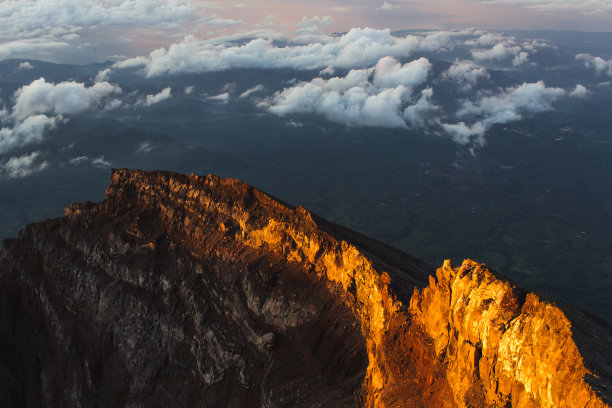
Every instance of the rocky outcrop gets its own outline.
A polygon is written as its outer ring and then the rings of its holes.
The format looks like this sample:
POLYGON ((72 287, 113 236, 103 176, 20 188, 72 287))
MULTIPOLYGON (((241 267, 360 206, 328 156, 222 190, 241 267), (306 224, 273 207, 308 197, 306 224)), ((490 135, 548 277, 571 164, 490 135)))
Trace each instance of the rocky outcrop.
POLYGON ((431 277, 429 286, 421 291, 416 288, 410 304, 410 313, 434 341, 435 354, 445 361, 447 376, 458 407, 474 406, 474 399, 481 399, 481 405, 488 404, 497 407, 609 407, 610 385, 612 371, 610 347, 610 329, 594 319, 567 308, 567 312, 574 317, 574 325, 559 306, 533 293, 528 293, 494 274, 483 265, 467 260, 458 268, 453 268, 448 261, 437 271, 436 278, 431 277), (597 390, 606 391, 598 395, 597 390))
POLYGON ((525 292, 480 265, 468 261, 455 270, 447 263, 426 283, 432 269, 420 260, 283 203, 238 181, 214 177, 185 176, 171 173, 114 170, 105 200, 98 204, 80 203, 67 208, 65 218, 29 225, 16 240, 7 240, 0 256, 0 340, 2 345, 0 399, 16 406, 260 406, 479 407, 483 406, 605 407, 612 392, 610 372, 611 329, 591 317, 525 292))

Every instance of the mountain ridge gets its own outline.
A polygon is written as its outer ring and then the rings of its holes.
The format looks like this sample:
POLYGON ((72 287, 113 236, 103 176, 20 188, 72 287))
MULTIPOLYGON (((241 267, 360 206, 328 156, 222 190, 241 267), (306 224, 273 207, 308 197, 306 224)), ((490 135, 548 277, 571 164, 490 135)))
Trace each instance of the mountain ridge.
MULTIPOLYGON (((111 373, 123 372, 127 385, 106 384, 106 389, 115 393, 114 404, 144 404, 148 395, 158 395, 160 387, 180 394, 179 386, 158 378, 186 353, 198 362, 189 383, 202 385, 220 401, 232 394, 231 406, 309 406, 337 400, 338 406, 535 407, 610 407, 612 361, 603 351, 612 344, 612 329, 572 308, 561 310, 551 302, 523 290, 481 264, 466 260, 458 269, 446 262, 432 277, 433 268, 418 259, 322 219, 299 207, 292 207, 237 180, 122 169, 112 171, 111 183, 101 204, 77 203, 66 209, 64 218, 28 226, 17 240, 6 240, 0 259, 0 278, 12 296, 26 294, 41 310, 33 314, 54 328, 54 336, 65 351, 55 351, 59 363, 70 354, 74 370, 90 380, 72 382, 73 391, 39 388, 49 407, 60 401, 78 407, 85 398, 101 406, 100 392, 111 373), (181 285, 169 280, 168 273, 146 260, 151 257, 163 259, 177 275, 190 281, 190 296, 177 296, 189 307, 184 318, 194 327, 192 339, 183 333, 182 343, 163 339, 148 348, 164 361, 141 360, 142 367, 129 361, 139 355, 133 344, 124 344, 116 338, 124 336, 136 343, 145 341, 127 326, 115 327, 121 312, 106 304, 106 313, 100 313, 101 296, 128 298, 135 308, 154 305, 169 322, 176 318, 169 306, 178 300, 170 288, 181 285), (81 347, 104 349, 92 357, 72 350, 54 313, 63 309, 71 326, 80 326, 76 304, 90 311, 91 323, 81 322, 84 330, 115 333, 110 340, 83 339, 81 347), (40 257, 42 270, 64 258, 64 282, 49 270, 42 279, 23 265, 40 257), (75 287, 99 300, 97 305, 75 295, 75 287), (99 379, 85 375, 90 365, 102 366, 99 379), (284 357, 302 361, 309 369, 301 372, 284 357), (238 334, 221 335, 223 324, 230 324, 238 334), (287 381, 266 382, 276 372, 287 381), (322 389, 320 402, 307 393, 322 389), (312 295, 313 301, 299 295, 303 288, 312 295), (112 285, 126 285, 126 293, 114 290, 112 285), (200 284, 206 302, 196 298, 200 284), (210 304, 206 312, 197 312, 202 303, 210 304), (535 336, 543 341, 535 345, 529 339, 535 336), (163 297, 161 304, 148 298, 163 297)), ((145 332, 158 333, 164 319, 154 320, 135 314, 130 321, 147 320, 145 332)), ((52 384, 54 367, 34 367, 52 384)), ((202 391, 190 391, 188 400, 202 402, 202 391)), ((14 364, 7 369, 18 384, 18 376, 14 364)), ((204 406, 218 404, 213 396, 204 406)))

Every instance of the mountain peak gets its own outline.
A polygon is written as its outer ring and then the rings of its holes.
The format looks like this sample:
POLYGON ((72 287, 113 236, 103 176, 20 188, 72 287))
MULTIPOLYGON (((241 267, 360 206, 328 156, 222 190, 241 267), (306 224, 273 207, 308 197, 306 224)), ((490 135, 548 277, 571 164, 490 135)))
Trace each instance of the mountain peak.
POLYGON ((121 169, 113 170, 105 198, 101 203, 78 203, 66 208, 65 217, 27 226, 16 240, 6 240, 0 256, 0 325, 3 344, 20 351, 0 360, 7 386, 0 386, 0 395, 19 406, 240 406, 499 407, 610 407, 612 387, 611 329, 597 319, 524 290, 481 264, 468 260, 455 269, 447 260, 436 272, 423 261, 289 205, 239 181, 216 177, 121 169))

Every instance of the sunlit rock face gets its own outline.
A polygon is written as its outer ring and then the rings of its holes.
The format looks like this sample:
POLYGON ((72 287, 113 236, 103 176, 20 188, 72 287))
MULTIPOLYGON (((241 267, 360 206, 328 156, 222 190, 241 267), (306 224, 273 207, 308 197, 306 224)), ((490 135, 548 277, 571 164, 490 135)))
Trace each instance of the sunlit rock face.
POLYGON ((568 316, 557 306, 533 293, 529 293, 498 277, 483 265, 466 260, 461 267, 453 268, 448 260, 430 280, 429 286, 422 290, 415 289, 410 308, 413 319, 424 327, 429 336, 433 338, 436 355, 445 361, 446 372, 457 406, 463 407, 491 405, 497 407, 609 407, 611 365, 610 328, 592 318, 567 308, 568 316), (596 390, 605 390, 599 395, 596 390))
POLYGON ((480 265, 467 260, 459 269, 447 263, 435 273, 427 264, 380 243, 313 216, 301 207, 293 208, 236 180, 116 169, 102 203, 80 203, 67 208, 65 217, 28 226, 16 240, 6 240, 0 256, 0 406, 261 407, 595 407, 610 406, 612 330, 596 319, 529 294, 480 265))

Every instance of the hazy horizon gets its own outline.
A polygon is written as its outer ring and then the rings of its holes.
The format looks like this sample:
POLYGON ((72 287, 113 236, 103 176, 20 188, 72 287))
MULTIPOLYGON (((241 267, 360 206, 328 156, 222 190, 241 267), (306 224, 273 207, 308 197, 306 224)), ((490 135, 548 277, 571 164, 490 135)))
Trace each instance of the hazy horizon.
POLYGON ((0 1, 0 58, 30 58, 56 62, 79 63, 100 62, 147 54, 156 49, 169 47, 187 36, 193 36, 200 40, 230 36, 243 38, 267 36, 290 38, 300 33, 320 34, 336 32, 347 32, 354 28, 389 29, 393 31, 410 29, 460 30, 464 29, 503 30, 551 30, 593 32, 611 32, 612 4, 603 0, 573 1, 524 0, 520 1, 499 0, 373 1, 314 1, 305 4, 293 1, 211 2, 188 0, 152 0, 112 1, 41 0, 37 1, 0 1))

